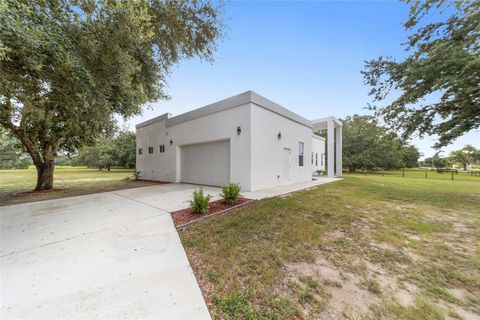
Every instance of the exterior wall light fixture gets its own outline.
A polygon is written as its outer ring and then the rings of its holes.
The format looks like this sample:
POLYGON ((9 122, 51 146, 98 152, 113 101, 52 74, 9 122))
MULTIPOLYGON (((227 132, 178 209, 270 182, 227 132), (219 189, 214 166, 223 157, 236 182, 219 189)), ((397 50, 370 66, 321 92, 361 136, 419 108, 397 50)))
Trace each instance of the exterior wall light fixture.
POLYGON ((239 126, 237 126, 237 135, 240 135, 242 130, 241 131, 241 127, 239 126))
POLYGON ((171 146, 172 144, 173 146, 173 140, 171 138, 169 142, 171 146))
POLYGON ((278 140, 280 140, 282 136, 280 131, 277 135, 278 140))

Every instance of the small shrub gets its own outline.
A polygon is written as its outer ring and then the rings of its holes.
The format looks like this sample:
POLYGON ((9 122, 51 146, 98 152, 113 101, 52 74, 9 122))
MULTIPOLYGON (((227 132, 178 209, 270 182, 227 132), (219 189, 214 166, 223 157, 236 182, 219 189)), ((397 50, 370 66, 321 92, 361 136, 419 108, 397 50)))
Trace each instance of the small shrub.
POLYGON ((136 181, 137 180, 138 180, 141 175, 141 171, 137 170, 133 173, 133 175, 136 181))
POLYGON ((240 195, 241 188, 239 184, 235 183, 231 183, 227 185, 222 187, 222 192, 221 196, 225 202, 226 203, 230 205, 232 205, 236 203, 240 195))
POLYGON ((208 212, 209 203, 211 199, 211 195, 204 195, 203 188, 198 189, 200 190, 194 190, 193 195, 193 200, 190 200, 190 208, 192 209, 193 213, 199 213, 203 214, 208 212))

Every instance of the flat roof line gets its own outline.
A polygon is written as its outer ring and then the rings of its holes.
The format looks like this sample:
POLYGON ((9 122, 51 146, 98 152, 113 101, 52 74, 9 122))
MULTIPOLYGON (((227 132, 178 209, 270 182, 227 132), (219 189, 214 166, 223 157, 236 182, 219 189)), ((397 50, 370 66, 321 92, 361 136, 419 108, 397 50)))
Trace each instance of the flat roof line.
POLYGON ((138 129, 149 125, 162 120, 170 118, 173 115, 170 113, 165 113, 161 115, 145 121, 140 123, 136 125, 136 129, 138 129))
POLYGON ((270 100, 258 94, 251 90, 245 92, 193 110, 173 117, 168 113, 162 115, 151 119, 136 125, 137 129, 165 119, 167 119, 166 126, 168 127, 218 112, 226 110, 250 103, 257 105, 280 115, 291 120, 306 126, 312 129, 312 122, 309 120, 293 112, 270 100))

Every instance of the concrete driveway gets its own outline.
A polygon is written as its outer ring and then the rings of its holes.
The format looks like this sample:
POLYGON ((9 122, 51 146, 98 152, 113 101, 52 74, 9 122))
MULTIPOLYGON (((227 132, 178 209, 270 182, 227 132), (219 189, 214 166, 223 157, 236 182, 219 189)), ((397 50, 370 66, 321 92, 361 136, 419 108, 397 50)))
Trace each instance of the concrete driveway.
MULTIPOLYGON (((10 206, 1 208, 1 319, 24 318, 130 319, 137 318, 166 319, 210 319, 208 311, 171 218, 168 212, 187 207, 187 201, 195 187, 190 185, 167 184, 156 186, 10 206)), ((219 194, 218 188, 204 188, 210 194, 219 194)))
MULTIPOLYGON (((169 213, 187 207, 193 191, 199 186, 184 184, 165 184, 140 188, 2 207, 1 212, 1 298, 1 319, 49 318, 62 319, 210 319, 208 311, 169 213)), ((275 196, 317 186, 339 179, 320 178, 313 181, 251 192, 242 193, 246 198, 259 199, 275 196)), ((220 188, 204 187, 205 192, 219 199, 220 188)))

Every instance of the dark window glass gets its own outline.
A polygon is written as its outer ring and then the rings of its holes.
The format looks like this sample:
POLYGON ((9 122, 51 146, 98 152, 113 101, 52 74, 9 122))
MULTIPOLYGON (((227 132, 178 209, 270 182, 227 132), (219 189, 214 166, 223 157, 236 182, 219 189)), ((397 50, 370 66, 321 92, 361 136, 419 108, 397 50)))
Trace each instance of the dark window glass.
POLYGON ((148 150, 149 154, 153 154, 153 147, 149 147, 148 150))
POLYGON ((141 148, 138 149, 138 154, 141 155, 143 154, 143 149, 141 148))
POLYGON ((299 166, 303 166, 304 160, 304 144, 303 142, 299 142, 299 166))
POLYGON ((164 153, 165 151, 165 145, 159 145, 159 153, 164 153))
POLYGON ((318 153, 315 153, 315 166, 318 166, 318 153))

